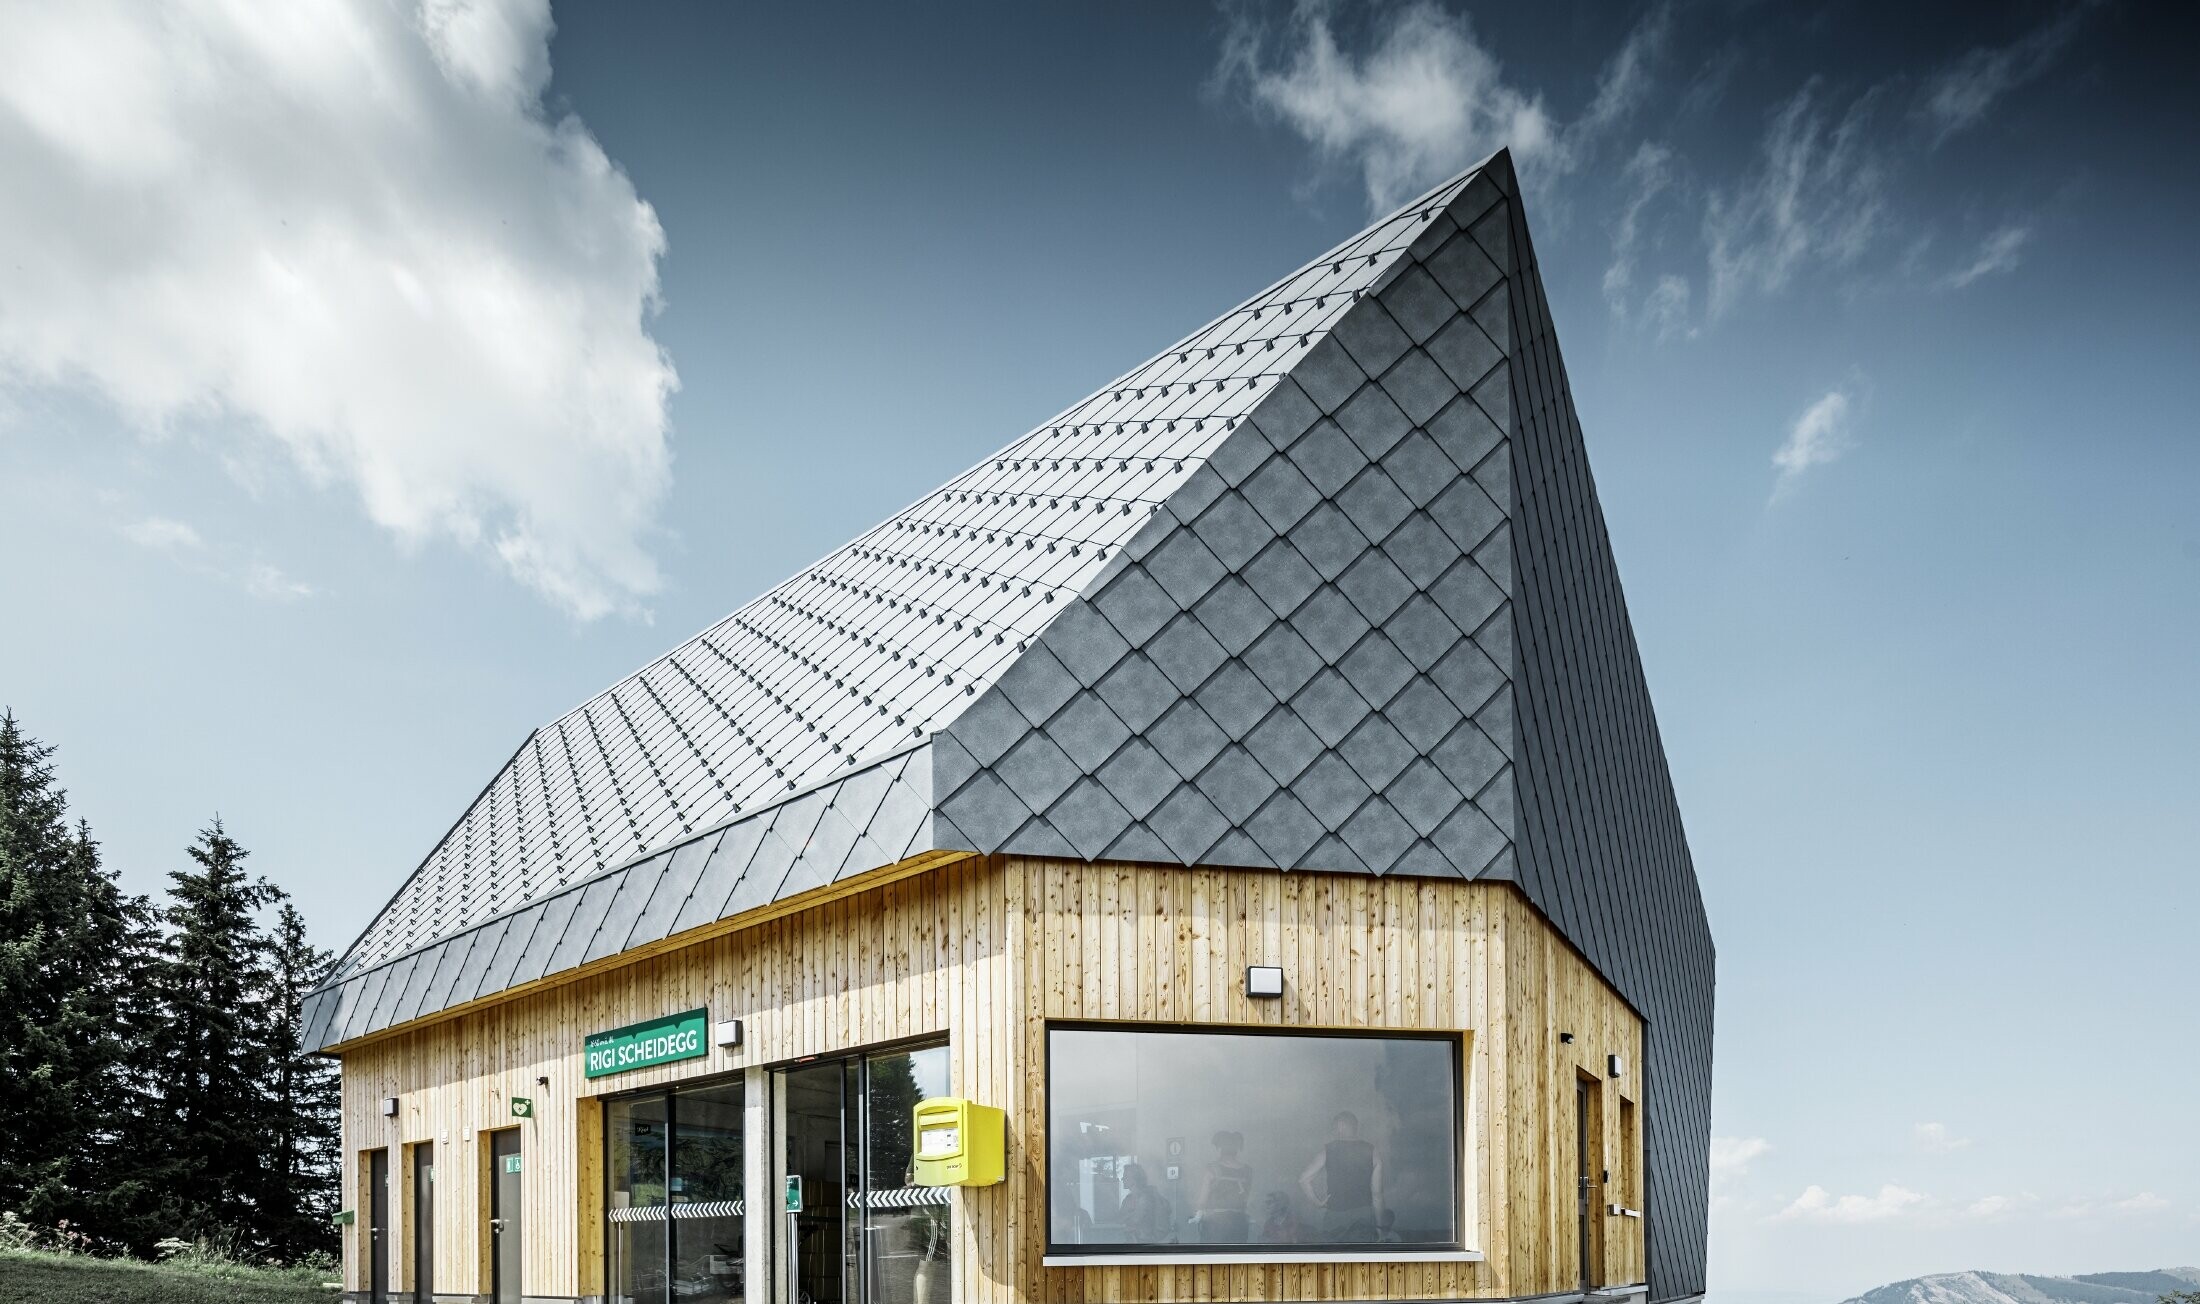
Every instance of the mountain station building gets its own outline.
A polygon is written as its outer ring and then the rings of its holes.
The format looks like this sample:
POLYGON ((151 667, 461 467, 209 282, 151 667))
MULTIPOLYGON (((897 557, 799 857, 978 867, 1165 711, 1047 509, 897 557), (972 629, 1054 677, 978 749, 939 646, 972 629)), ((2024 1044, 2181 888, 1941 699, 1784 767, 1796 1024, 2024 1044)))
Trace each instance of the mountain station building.
POLYGON ((342 1062, 346 1300, 735 1304, 1111 1304, 1122 1301, 1688 1300, 1704 1290, 1713 946, 1510 159, 1502 152, 1284 277, 846 546, 529 736, 352 946, 308 1009, 315 1042, 342 1062))

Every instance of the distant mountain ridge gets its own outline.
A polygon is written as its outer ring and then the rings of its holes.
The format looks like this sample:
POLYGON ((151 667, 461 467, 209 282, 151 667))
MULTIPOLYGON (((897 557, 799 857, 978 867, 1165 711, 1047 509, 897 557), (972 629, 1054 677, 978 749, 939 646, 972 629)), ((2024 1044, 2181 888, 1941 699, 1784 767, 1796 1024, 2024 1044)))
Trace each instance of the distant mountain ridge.
POLYGON ((2109 1272, 2065 1277, 1971 1271, 1918 1277, 1878 1287, 1843 1304, 2154 1304, 2163 1293, 2200 1288, 2200 1266, 2136 1272, 2109 1272))

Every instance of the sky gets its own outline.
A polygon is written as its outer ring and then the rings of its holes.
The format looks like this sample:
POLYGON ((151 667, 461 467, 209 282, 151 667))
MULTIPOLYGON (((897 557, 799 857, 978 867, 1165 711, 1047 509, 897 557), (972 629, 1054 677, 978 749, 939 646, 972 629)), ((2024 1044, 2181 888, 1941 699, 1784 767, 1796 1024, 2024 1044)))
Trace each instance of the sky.
POLYGON ((216 813, 332 948, 346 944, 532 727, 566 710, 1436 180, 1511 146, 1720 954, 1711 1281, 1719 1304, 1828 1304, 1897 1277, 1970 1268, 2063 1273, 2200 1262, 2200 1176, 2185 1132, 2200 1051, 2190 991, 2200 864, 2200 510, 2200 273, 2192 19, 2113 0, 1885 10, 1812 4, 789 6, 596 6, 416 0, 350 7, 0 3, 0 602, 0 701, 58 751, 59 775, 130 890, 155 891, 216 813))

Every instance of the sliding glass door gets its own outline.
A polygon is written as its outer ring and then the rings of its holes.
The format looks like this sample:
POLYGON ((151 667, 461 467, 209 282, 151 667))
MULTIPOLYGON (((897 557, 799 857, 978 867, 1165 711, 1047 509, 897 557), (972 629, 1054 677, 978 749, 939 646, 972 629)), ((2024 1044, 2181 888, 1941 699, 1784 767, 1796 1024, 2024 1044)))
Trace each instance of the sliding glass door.
POLYGON ((606 1104, 608 1287, 613 1304, 734 1304, 744 1298, 742 1085, 736 1081, 694 1089, 611 1100, 606 1104))
POLYGON ((919 1099, 949 1094, 947 1048, 928 1046, 804 1064, 775 1072, 776 1163, 774 1177, 785 1201, 775 1242, 780 1267, 774 1304, 942 1304, 948 1298, 952 1246, 949 1191, 913 1185, 913 1111, 919 1099))

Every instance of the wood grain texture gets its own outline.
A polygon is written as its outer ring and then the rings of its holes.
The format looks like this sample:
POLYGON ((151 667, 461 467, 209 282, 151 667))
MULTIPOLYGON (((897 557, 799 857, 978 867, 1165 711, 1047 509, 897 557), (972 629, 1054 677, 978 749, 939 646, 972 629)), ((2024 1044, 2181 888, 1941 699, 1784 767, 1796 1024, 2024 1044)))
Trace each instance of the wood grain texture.
MULTIPOLYGON (((1533 1294, 1570 1288, 1576 1277, 1574 1081, 1595 1078, 1610 1189, 1598 1192, 1602 1285, 1642 1281, 1644 1220, 1607 1214, 1641 1172, 1640 1125, 1627 1126, 1636 1152, 1623 1158, 1619 1100, 1640 1100, 1634 1080, 1605 1076, 1608 1054, 1639 1071, 1642 1022, 1509 884, 971 857, 639 956, 568 981, 343 1049, 345 1189, 364 1194, 360 1159, 372 1148, 438 1143, 437 1293, 486 1292, 488 1130, 520 1126, 525 1145, 526 1294, 569 1297, 603 1292, 601 1096, 919 1036, 948 1037, 955 1092, 1008 1110, 1010 1169, 1006 1183, 958 1193, 953 1297, 957 1304, 1464 1298, 1533 1294), (1467 1045, 1466 1226, 1482 1263, 1044 1267, 1044 1034, 1049 1019, 1458 1031, 1467 1045), (580 1051, 586 1034, 705 1004, 714 1018, 744 1019, 744 1045, 680 1063, 587 1081, 580 1051), (1245 998, 1244 966, 1279 962, 1288 975, 1283 999, 1245 998), (533 1118, 512 1119, 511 1096, 532 1098, 533 1118), (401 1100, 396 1118, 379 1113, 388 1096, 401 1100)), ((345 1276, 351 1290, 365 1282, 356 1227, 347 1230, 345 1276)), ((392 1238, 393 1282, 407 1281, 410 1231, 392 1238)), ((410 1199, 391 1221, 409 1229, 410 1199)))

